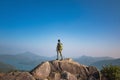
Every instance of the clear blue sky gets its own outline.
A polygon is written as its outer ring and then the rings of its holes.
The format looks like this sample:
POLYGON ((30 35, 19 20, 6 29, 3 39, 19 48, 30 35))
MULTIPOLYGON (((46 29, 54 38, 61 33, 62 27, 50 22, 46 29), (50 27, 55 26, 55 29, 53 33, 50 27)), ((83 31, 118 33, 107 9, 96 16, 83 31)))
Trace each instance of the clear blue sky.
POLYGON ((56 55, 56 50, 55 52, 57 41, 57 39, 61 39, 62 42, 64 47, 63 51, 63 55, 67 57, 77 57, 82 55, 95 56, 103 56, 120 57, 120 0, 0 0, 0 54, 10 54, 21 53, 27 51, 33 52, 44 56, 52 56, 56 55))

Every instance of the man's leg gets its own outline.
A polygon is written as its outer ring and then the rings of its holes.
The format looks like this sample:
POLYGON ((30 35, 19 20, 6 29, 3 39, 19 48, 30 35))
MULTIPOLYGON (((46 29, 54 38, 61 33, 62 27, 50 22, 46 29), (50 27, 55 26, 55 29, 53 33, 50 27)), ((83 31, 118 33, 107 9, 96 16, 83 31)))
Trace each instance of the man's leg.
POLYGON ((57 59, 56 60, 60 59, 59 58, 59 52, 57 50, 57 59))
POLYGON ((63 57, 61 51, 60 52, 61 60, 63 60, 63 57))

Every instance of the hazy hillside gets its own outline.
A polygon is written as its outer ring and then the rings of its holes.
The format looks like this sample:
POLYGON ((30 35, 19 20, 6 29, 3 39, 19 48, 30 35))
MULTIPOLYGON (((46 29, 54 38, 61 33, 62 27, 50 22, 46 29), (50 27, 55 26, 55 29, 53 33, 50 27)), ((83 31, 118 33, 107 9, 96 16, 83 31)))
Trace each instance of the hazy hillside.
POLYGON ((114 65, 119 65, 120 67, 120 58, 118 59, 116 59, 112 60, 114 59, 110 60, 104 60, 95 62, 91 64, 91 65, 95 66, 100 69, 102 68, 102 66, 111 64, 114 65))
POLYGON ((22 70, 30 70, 38 64, 42 62, 43 61, 45 61, 49 59, 49 58, 36 55, 36 54, 30 52, 27 52, 23 53, 15 55, 0 55, 0 61, 1 61, 8 64, 14 65, 17 69, 22 70))
MULTIPOLYGON (((34 68, 34 67, 42 62, 44 62, 50 60, 55 60, 56 59, 56 55, 55 57, 48 57, 40 56, 30 52, 26 52, 24 53, 23 53, 15 55, 0 55, 0 61, 5 63, 8 64, 15 66, 17 69, 22 70, 30 70, 34 68)), ((104 61, 105 64, 107 64, 109 60, 113 61, 112 63, 118 64, 118 62, 120 63, 119 61, 117 61, 119 62, 115 61, 114 62, 114 58, 108 57, 96 57, 86 56, 82 56, 78 58, 75 58, 73 59, 81 64, 88 65, 94 65, 99 68, 100 68, 104 61)))
POLYGON ((6 64, 2 62, 0 62, 0 72, 8 72, 12 70, 13 70, 17 69, 13 66, 8 64, 6 64))
POLYGON ((95 62, 103 60, 110 60, 114 58, 108 57, 96 57, 86 56, 82 56, 78 58, 73 59, 76 61, 82 64, 89 65, 95 62))

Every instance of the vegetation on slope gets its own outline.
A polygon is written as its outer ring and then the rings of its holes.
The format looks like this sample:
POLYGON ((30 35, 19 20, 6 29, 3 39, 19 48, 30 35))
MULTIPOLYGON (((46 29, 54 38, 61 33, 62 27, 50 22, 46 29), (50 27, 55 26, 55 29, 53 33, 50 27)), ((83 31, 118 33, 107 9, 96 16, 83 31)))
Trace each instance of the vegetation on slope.
POLYGON ((108 79, 109 80, 120 80, 120 66, 114 65, 106 65, 105 67, 104 65, 101 71, 102 75, 108 79))

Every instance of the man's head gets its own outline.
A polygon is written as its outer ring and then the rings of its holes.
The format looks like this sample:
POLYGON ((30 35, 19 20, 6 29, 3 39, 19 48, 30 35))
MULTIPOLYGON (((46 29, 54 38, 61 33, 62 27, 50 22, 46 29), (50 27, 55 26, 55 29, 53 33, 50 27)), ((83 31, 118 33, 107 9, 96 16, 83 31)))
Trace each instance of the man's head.
POLYGON ((58 39, 58 42, 60 42, 60 39, 58 39))

